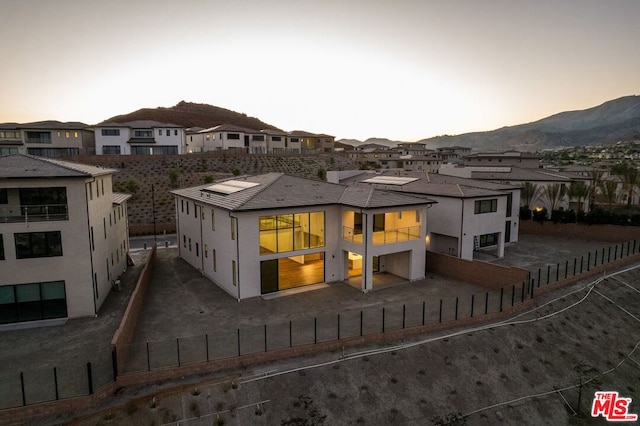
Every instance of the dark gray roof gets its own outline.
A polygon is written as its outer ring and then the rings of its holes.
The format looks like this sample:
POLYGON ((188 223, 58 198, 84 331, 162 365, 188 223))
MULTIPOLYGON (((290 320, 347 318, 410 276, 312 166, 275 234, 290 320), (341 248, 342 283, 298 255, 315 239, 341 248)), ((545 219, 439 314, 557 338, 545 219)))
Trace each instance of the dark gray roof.
POLYGON ((114 173, 115 170, 52 159, 20 154, 16 155, 0 156, 0 179, 50 178, 53 177, 88 177, 114 173))
POLYGON ((586 177, 575 173, 560 172, 556 172, 543 169, 528 169, 513 167, 506 167, 504 172, 492 171, 484 171, 479 167, 472 169, 471 175, 473 179, 511 181, 542 181, 565 182, 570 182, 574 180, 583 180, 587 179, 586 177))
POLYGON ((115 192, 113 192, 112 195, 112 204, 120 205, 128 200, 133 196, 131 194, 115 192))
POLYGON ((137 129, 156 128, 164 128, 168 127, 175 128, 182 128, 184 127, 176 124, 168 123, 164 123, 156 121, 150 120, 133 120, 135 121, 123 122, 114 122, 104 123, 99 125, 93 126, 97 128, 110 127, 124 127, 137 129))
POLYGON ((206 190, 211 184, 171 191, 173 194, 229 210, 242 211, 339 204, 362 208, 371 208, 390 207, 398 205, 411 205, 428 204, 434 202, 424 198, 375 190, 371 188, 350 188, 343 185, 329 183, 291 176, 280 173, 266 173, 268 174, 227 179, 225 180, 244 180, 251 182, 259 183, 259 185, 230 194, 224 195, 206 190))
POLYGON ((54 120, 50 120, 46 121, 43 121, 27 123, 0 123, 0 129, 18 129, 51 130, 81 130, 86 129, 89 127, 87 124, 80 122, 62 122, 54 120))

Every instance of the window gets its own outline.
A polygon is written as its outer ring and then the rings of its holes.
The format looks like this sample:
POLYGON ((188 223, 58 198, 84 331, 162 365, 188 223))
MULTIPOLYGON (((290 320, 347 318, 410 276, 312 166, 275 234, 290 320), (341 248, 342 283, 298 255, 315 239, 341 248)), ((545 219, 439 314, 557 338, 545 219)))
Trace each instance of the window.
POLYGON ((198 218, 198 204, 197 206, 194 202, 194 214, 195 218, 198 218))
POLYGON ((3 241, 3 237, 1 233, 0 236, 0 260, 5 260, 4 246, 3 241))
POLYGON ((252 135, 252 141, 264 141, 265 139, 264 135, 252 135))
POLYGON ((231 239, 234 240, 236 239, 236 228, 237 220, 235 217, 231 217, 231 239))
POLYGON ((48 188, 23 188, 19 190, 20 202, 23 214, 27 214, 31 216, 40 215, 50 216, 48 217, 59 215, 61 219, 67 219, 67 196, 65 187, 50 187, 48 188))
POLYGON ((174 135, 177 136, 178 135, 178 131, 176 128, 174 131, 174 135))
POLYGON ((78 138, 79 134, 76 130, 74 133, 74 138, 78 138))
POLYGON ((274 136, 270 139, 272 139, 272 141, 276 142, 280 142, 282 138, 278 136, 274 136))
POLYGON ((212 208, 211 215, 211 225, 212 231, 215 231, 215 212, 212 208))
POLYGON ((184 201, 185 200, 181 199, 181 212, 185 213, 184 212, 184 201))
POLYGON ((58 318, 63 318, 67 316, 65 285, 65 281, 55 281, 53 282, 33 283, 17 285, 10 285, 0 286, 0 324, 58 318))
POLYGON ((227 139, 232 140, 238 140, 240 139, 240 135, 237 133, 228 133, 227 135, 227 139))
POLYGON ((491 233, 493 234, 489 234, 481 235, 480 238, 479 246, 482 247, 492 246, 497 244, 498 240, 498 233, 491 233))
POLYGON ((474 213, 479 214, 488 213, 497 211, 497 199, 491 199, 489 200, 481 200, 475 201, 475 208, 474 213))
POLYGON ((192 250, 192 241, 190 237, 188 240, 188 248, 191 253, 192 250))
POLYGON ((509 192, 507 198, 507 207, 506 216, 509 217, 512 215, 513 194, 514 193, 509 192))
POLYGON ((70 133, 71 132, 67 131, 65 133, 65 138, 68 138, 66 139, 70 138, 70 133))
POLYGON ((187 236, 183 235, 183 247, 185 248, 187 247, 186 243, 187 245, 186 241, 186 237, 187 236))
POLYGON ((153 137, 153 133, 152 130, 134 130, 134 138, 151 138, 153 137))
POLYGON ((107 235, 106 222, 106 217, 104 217, 103 220, 104 236, 105 239, 107 239, 107 235))
POLYGON ((189 203, 187 200, 186 205, 186 214, 189 215, 189 203))
POLYGON ((30 131, 26 131, 26 142, 29 143, 52 144, 51 132, 44 132, 30 131))
POLYGON ((197 241, 195 244, 196 254, 196 256, 199 257, 199 244, 197 241))
POLYGON ((212 255, 213 269, 215 273, 217 270, 217 266, 216 251, 214 248, 212 251, 212 255))
POLYGON ((121 153, 121 147, 118 145, 104 145, 102 148, 102 154, 105 155, 120 155, 121 153))
POLYGON ((324 212, 304 212, 304 213, 264 216, 259 217, 260 243, 260 254, 279 253, 320 247, 324 246, 325 242, 324 223, 325 219, 324 212))
POLYGON ((0 204, 8 204, 8 192, 6 188, 1 188, 0 191, 0 204))
POLYGON ((206 243, 204 247, 204 252, 205 258, 208 258, 208 246, 206 243))
POLYGON ((104 136, 120 136, 120 129, 101 129, 101 135, 104 136))
POLYGON ((91 247, 92 251, 95 251, 94 231, 94 229, 92 225, 90 229, 91 247))
POLYGON ((16 259, 62 256, 62 252, 61 231, 53 231, 49 232, 19 233, 14 234, 16 250, 16 259))
POLYGON ((159 132, 159 136, 162 136, 163 132, 162 129, 158 129, 160 130, 157 132, 159 132))

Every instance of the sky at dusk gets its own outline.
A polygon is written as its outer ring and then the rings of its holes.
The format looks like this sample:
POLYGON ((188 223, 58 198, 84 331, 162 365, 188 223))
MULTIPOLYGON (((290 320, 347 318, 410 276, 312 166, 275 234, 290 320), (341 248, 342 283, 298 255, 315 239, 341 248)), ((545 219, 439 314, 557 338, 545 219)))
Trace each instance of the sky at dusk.
POLYGON ((274 0, 0 0, 0 122, 25 122, 45 120, 78 121, 91 124, 145 107, 171 107, 182 100, 214 105, 253 116, 285 130, 298 129, 363 140, 372 136, 411 141, 438 135, 488 130, 537 120, 557 112, 589 108, 618 97, 640 93, 640 1, 636 0, 398 0, 394 1, 274 0))

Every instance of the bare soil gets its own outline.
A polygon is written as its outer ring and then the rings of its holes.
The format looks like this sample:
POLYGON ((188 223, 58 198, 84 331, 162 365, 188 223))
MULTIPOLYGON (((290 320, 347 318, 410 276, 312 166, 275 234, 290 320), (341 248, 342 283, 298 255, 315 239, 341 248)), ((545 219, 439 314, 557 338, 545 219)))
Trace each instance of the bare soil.
POLYGON ((594 392, 600 390, 616 390, 622 396, 632 398, 630 413, 640 413, 640 268, 633 269, 611 276, 593 286, 585 281, 571 288, 537 299, 538 308, 500 323, 487 324, 473 329, 460 329, 410 340, 295 359, 244 370, 124 391, 109 402, 111 408, 71 421, 77 425, 158 425, 178 422, 182 425, 423 425, 427 424, 520 425, 605 424, 604 418, 591 419, 590 410, 594 392), (447 424, 445 419, 458 419, 447 424))

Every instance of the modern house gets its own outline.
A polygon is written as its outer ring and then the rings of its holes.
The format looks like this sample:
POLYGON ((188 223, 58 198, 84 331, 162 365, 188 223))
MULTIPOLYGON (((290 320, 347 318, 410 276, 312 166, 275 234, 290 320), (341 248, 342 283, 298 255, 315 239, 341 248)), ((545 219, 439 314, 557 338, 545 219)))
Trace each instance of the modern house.
POLYGON ((108 123, 95 126, 95 146, 97 155, 146 155, 179 154, 185 153, 185 129, 178 125, 147 120, 138 120, 124 123, 108 123))
POLYGON ((43 121, 39 122, 21 124, 13 123, 0 124, 0 155, 13 154, 29 154, 42 157, 55 158, 68 157, 78 155, 91 155, 95 153, 95 145, 94 132, 88 125, 77 122, 64 123, 57 121, 43 121))
POLYGON ((0 323, 2 328, 15 323, 46 324, 57 324, 69 318, 97 315, 114 282, 127 267, 128 240, 127 201, 130 195, 111 192, 113 170, 20 154, 0 157, 0 323))
POLYGON ((428 250, 470 260, 480 251, 491 254, 498 258, 503 258, 505 244, 516 242, 518 238, 520 188, 516 186, 422 172, 397 171, 364 172, 360 171, 328 172, 327 176, 329 181, 352 186, 372 186, 379 189, 417 196, 425 196, 437 202, 428 209, 428 224, 426 244, 428 250))
POLYGON ((486 152, 470 153, 462 156, 461 158, 464 165, 471 166, 512 166, 522 168, 539 168, 541 158, 538 154, 532 153, 526 153, 515 151, 501 151, 499 152, 486 152))
POLYGON ((434 202, 424 197, 378 190, 373 188, 349 187, 275 173, 222 180, 216 183, 172 191, 175 198, 179 252, 182 258, 231 295, 239 300, 304 286, 335 281, 347 281, 365 292, 376 287, 378 274, 391 274, 408 281, 423 279, 425 275, 426 210, 434 202))

